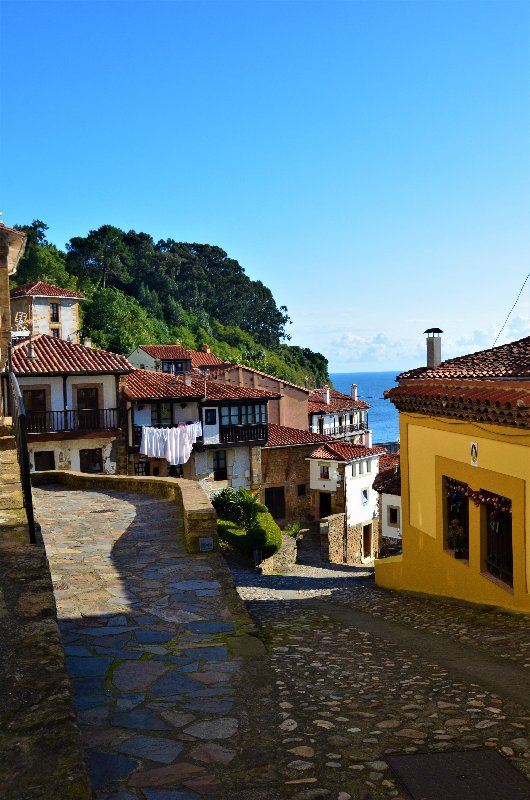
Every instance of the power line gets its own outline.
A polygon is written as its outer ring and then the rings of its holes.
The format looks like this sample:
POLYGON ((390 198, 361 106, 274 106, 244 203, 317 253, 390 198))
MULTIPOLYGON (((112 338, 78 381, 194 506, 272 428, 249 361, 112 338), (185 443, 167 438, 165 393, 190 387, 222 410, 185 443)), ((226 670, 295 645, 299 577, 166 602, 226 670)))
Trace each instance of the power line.
POLYGON ((515 301, 506 318, 493 344, 493 348, 494 347, 506 325, 520 297, 528 280, 530 277, 530 273, 528 273, 524 281, 515 301))

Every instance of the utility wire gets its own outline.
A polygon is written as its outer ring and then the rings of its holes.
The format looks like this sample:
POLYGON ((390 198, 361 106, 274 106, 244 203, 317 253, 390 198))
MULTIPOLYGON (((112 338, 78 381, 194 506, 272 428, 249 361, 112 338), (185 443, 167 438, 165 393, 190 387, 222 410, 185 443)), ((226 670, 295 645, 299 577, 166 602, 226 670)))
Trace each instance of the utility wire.
POLYGON ((522 293, 527 282, 530 277, 530 273, 528 273, 524 281, 515 301, 506 318, 493 344, 493 348, 494 347, 506 325, 522 293))

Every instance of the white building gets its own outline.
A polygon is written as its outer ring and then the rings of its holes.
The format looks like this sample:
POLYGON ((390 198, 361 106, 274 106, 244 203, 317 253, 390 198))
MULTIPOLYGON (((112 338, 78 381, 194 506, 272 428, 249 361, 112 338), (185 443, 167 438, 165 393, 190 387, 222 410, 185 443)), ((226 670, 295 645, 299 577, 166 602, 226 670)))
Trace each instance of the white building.
POLYGON ((202 369, 217 368, 225 363, 211 352, 209 346, 205 345, 199 350, 188 349, 178 345, 141 345, 128 356, 130 363, 141 369, 160 371, 176 375, 184 373, 193 369, 202 369))
POLYGON ((80 325, 79 314, 79 301, 84 299, 83 295, 41 281, 37 281, 15 287, 10 292, 11 320, 14 340, 29 333, 49 335, 55 338, 66 339, 74 344, 79 342, 80 325))
POLYGON ((369 404, 357 398, 357 385, 352 384, 350 396, 325 386, 320 389, 312 390, 309 396, 308 410, 309 414, 309 430, 314 433, 352 442, 370 448, 372 444, 372 434, 368 424, 368 414, 369 404))
POLYGON ((374 482, 374 489, 379 495, 379 532, 383 550, 391 553, 400 551, 402 544, 402 521, 401 498, 401 479, 399 463, 399 456, 389 456, 387 460, 393 460, 389 467, 381 471, 374 482))

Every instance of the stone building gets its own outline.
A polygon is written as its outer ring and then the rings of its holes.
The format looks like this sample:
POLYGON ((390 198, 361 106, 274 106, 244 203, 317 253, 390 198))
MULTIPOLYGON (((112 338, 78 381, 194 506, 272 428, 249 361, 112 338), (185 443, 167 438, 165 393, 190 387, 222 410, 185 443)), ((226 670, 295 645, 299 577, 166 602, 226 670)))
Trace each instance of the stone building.
POLYGON ((128 356, 130 363, 141 369, 160 371, 176 375, 184 373, 193 369, 199 369, 204 370, 217 367, 224 362, 213 354, 208 345, 204 345, 200 350, 187 349, 179 345, 141 345, 128 356))
MULTIPOLYGON (((11 316, 9 282, 9 277, 15 273, 18 263, 24 252, 26 244, 26 235, 21 231, 7 227, 0 222, 0 370, 5 367, 8 355, 8 348, 11 343, 11 316)), ((4 405, 6 398, 2 398, 4 405)))
POLYGON ((84 295, 41 281, 36 281, 15 287, 10 293, 11 305, 11 322, 15 337, 23 337, 29 333, 38 334, 44 334, 78 343, 80 331, 79 301, 84 299, 84 295))
POLYGON ((334 441, 328 437, 322 436, 310 432, 269 423, 268 430, 268 438, 261 451, 261 470, 262 474, 261 499, 275 518, 280 520, 303 521, 315 518, 311 506, 309 458, 316 444, 334 441))

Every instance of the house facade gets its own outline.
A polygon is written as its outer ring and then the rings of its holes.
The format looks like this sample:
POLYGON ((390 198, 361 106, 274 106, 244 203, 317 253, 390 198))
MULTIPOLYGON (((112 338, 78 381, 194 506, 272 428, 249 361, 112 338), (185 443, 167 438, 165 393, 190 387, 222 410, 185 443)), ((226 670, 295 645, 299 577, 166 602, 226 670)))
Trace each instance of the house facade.
POLYGON ((138 369, 124 379, 123 387, 129 424, 129 470, 138 474, 168 475, 171 467, 165 458, 144 458, 139 449, 142 427, 174 427, 184 423, 201 421, 202 435, 195 444, 189 460, 176 472, 190 479, 200 481, 207 492, 212 493, 228 486, 258 490, 261 486, 261 448, 268 439, 268 402, 276 396, 257 389, 228 385, 189 373, 179 376, 138 369))
POLYGON ((338 559, 347 563, 357 563, 373 558, 378 549, 378 497, 373 485, 379 466, 379 457, 386 452, 380 447, 367 448, 361 445, 334 441, 315 448, 310 455, 310 477, 311 511, 315 519, 324 519, 337 515, 341 517, 339 524, 343 526, 348 552, 347 557, 338 559))
POLYGON ((310 478, 310 465, 308 460, 316 445, 334 441, 329 437, 321 436, 310 432, 269 423, 268 428, 268 437, 261 451, 261 469, 262 475, 261 500, 277 520, 301 521, 315 519, 311 503, 310 478))
MULTIPOLYGON (((12 351, 12 367, 21 389, 27 417, 28 445, 32 470, 67 469, 91 473, 126 472, 125 447, 122 421, 119 411, 119 378, 133 369, 124 357, 76 344, 46 334, 39 334, 14 345, 12 351)), ((2 375, 3 397, 7 396, 6 388, 8 377, 5 371, 2 375)))
POLYGON ((193 369, 203 369, 216 368, 223 364, 222 360, 212 354, 208 345, 204 345, 201 350, 193 350, 184 348, 179 345, 141 345, 128 356, 130 363, 141 369, 154 370, 176 375, 185 373, 193 369))
POLYGON ((255 388, 275 395, 279 395, 278 399, 269 401, 269 422, 275 425, 302 430, 308 430, 308 401, 311 390, 267 374, 247 366, 238 364, 239 365, 228 365, 210 370, 210 378, 227 384, 250 388, 255 388))
POLYGON ((379 496, 379 514, 378 512, 380 548, 384 553, 395 553, 401 551, 402 541, 401 520, 402 516, 401 505, 401 479, 399 463, 399 455, 385 456, 380 458, 380 471, 374 480, 373 487, 379 496))
POLYGON ((399 385, 386 393, 400 413, 402 523, 403 549, 402 555, 376 562, 376 582, 382 586, 448 596, 523 611, 530 611, 530 383, 530 337, 509 344, 417 369, 398 376, 399 385))
POLYGON ((368 414, 369 404, 357 397, 357 386, 353 383, 350 396, 325 386, 321 389, 312 390, 309 396, 308 410, 309 418, 309 430, 314 433, 331 437, 367 447, 372 447, 372 433, 369 427, 368 414))
POLYGON ((11 323, 14 339, 26 336, 30 333, 48 335, 57 338, 67 339, 71 342, 78 343, 80 334, 79 301, 84 299, 83 295, 41 281, 37 281, 16 287, 10 291, 11 323))
MULTIPOLYGON (((11 343, 11 317, 9 283, 9 277, 15 273, 18 263, 24 252, 26 244, 26 235, 21 231, 7 227, 0 221, 0 370, 4 368, 8 357, 8 348, 11 343)), ((6 399, 2 397, 2 404, 6 399)))

